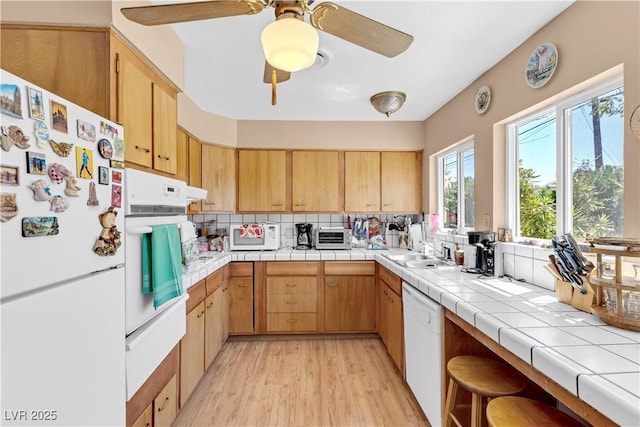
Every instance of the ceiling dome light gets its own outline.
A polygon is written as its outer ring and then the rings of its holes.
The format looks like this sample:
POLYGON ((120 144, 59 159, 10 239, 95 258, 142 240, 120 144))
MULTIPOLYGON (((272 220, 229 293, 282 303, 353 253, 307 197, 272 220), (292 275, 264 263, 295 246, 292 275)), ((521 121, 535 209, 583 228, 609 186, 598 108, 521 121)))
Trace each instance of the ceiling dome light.
POLYGON ((386 115, 388 118, 393 113, 399 110, 402 106, 406 99, 406 94, 402 92, 398 91, 386 91, 374 95, 369 99, 374 108, 379 112, 386 115))
POLYGON ((309 67, 315 63, 319 44, 319 37, 316 30, 310 25, 300 18, 293 14, 281 14, 277 20, 269 24, 263 31, 261 37, 262 45, 266 60, 273 67, 284 71, 291 72, 299 71, 309 67))

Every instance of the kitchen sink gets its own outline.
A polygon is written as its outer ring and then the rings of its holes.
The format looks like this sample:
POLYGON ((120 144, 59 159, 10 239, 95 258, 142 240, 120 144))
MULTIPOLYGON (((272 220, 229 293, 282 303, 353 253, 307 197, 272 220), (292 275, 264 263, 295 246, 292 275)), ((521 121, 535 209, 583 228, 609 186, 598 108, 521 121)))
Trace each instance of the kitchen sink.
POLYGON ((428 260, 433 258, 423 254, 400 254, 398 255, 384 255, 388 258, 393 261, 400 262, 407 261, 428 260))
POLYGON ((436 268, 439 266, 449 266, 454 265, 452 261, 437 257, 433 257, 422 254, 397 254, 395 255, 386 255, 384 256, 399 265, 409 268, 421 268, 419 269, 436 268))

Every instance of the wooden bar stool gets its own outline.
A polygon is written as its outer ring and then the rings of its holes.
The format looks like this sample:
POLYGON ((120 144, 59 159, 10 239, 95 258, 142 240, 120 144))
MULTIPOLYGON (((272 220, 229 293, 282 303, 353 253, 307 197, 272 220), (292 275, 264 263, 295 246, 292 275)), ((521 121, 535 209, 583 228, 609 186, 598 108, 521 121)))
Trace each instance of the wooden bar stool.
POLYGON ((514 396, 508 396, 492 399, 487 406, 486 413, 488 423, 490 427, 510 427, 514 426, 523 427, 536 427, 540 426, 551 427, 582 427, 582 424, 567 414, 557 409, 538 401, 526 398, 514 396))
POLYGON ((519 394, 527 385, 526 379, 514 369, 507 365, 492 359, 477 356, 466 355, 454 357, 447 362, 447 371, 450 377, 445 407, 445 426, 450 427, 453 422, 462 427, 461 423, 454 414, 455 404, 458 387, 462 387, 472 393, 471 419, 471 427, 481 427, 484 414, 482 403, 484 398, 492 398, 519 394))

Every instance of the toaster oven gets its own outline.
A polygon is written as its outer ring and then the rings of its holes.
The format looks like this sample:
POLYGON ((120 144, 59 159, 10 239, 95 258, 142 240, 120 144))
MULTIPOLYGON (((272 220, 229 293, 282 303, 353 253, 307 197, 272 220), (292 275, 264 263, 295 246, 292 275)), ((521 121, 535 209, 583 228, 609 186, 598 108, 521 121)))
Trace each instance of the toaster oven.
POLYGON ((337 250, 346 250, 351 249, 351 242, 352 232, 350 229, 346 229, 342 227, 323 227, 316 229, 315 238, 315 247, 319 250, 325 249, 330 250, 330 249, 337 250))

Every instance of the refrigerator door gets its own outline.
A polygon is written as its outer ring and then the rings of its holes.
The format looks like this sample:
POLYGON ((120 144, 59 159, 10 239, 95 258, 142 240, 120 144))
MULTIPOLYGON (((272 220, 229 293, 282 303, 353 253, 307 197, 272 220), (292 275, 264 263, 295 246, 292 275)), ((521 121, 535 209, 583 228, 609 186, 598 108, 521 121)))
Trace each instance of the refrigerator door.
POLYGON ((72 426, 113 425, 125 425, 125 396, 124 268, 116 268, 93 275, 1 304, 2 336, 2 352, 1 405, 3 409, 3 425, 35 425, 39 424, 72 426))
POLYGON ((14 91, 14 105, 20 99, 21 112, 11 115, 2 110, 2 129, 5 134, 12 128, 19 128, 28 139, 29 148, 21 148, 16 144, 3 145, 0 155, 3 173, 17 170, 17 186, 10 174, 1 176, 0 193, 14 195, 18 214, 5 222, 0 222, 0 241, 2 253, 0 273, 1 290, 0 299, 10 297, 124 263, 124 244, 111 256, 98 256, 92 249, 104 229, 99 216, 114 204, 116 213, 116 228, 121 234, 124 227, 124 214, 121 209, 125 182, 124 169, 112 168, 111 160, 123 160, 124 135, 122 127, 5 71, 0 69, 1 92, 14 91), (58 234, 23 238, 22 221, 30 217, 52 217, 58 222, 58 234), (68 209, 59 212, 52 211, 53 204, 46 198, 53 198, 68 204, 68 209), (67 181, 60 179, 68 173, 76 178, 78 190, 67 188, 67 181), (52 110, 65 112, 64 127, 52 120, 52 110), (30 99, 36 91, 39 95, 39 113, 31 111, 34 101, 30 99), (94 187, 98 205, 89 205, 90 187, 94 187), (37 182, 41 201, 34 199, 35 191, 30 188, 37 182), (61 150, 54 144, 74 144, 69 150, 61 150), (88 153, 87 167, 83 170, 83 149, 88 153), (49 170, 53 165, 60 174, 52 174, 49 170), (43 127, 48 128, 48 135, 42 132, 43 127))

